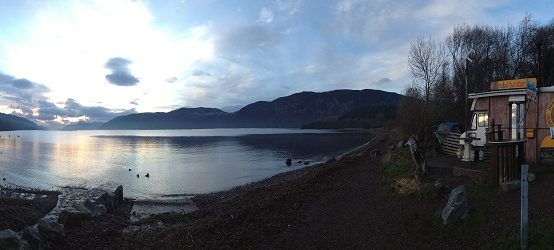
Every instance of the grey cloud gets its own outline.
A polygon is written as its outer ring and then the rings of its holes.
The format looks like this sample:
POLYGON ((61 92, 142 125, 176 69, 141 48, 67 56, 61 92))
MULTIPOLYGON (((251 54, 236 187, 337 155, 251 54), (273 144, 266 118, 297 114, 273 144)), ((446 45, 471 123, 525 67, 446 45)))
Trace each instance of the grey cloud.
POLYGON ((47 87, 41 84, 36 83, 24 78, 17 78, 13 76, 1 73, 0 71, 0 90, 6 94, 17 93, 17 94, 21 93, 36 94, 42 94, 49 91, 47 87))
POLYGON ((166 82, 170 83, 174 83, 179 79, 176 77, 172 77, 168 79, 167 78, 166 82))
POLYGON ((65 101, 65 108, 60 108, 48 101, 38 101, 38 111, 39 115, 36 119, 42 120, 51 121, 57 116, 64 118, 70 117, 77 118, 75 117, 87 116, 91 122, 104 122, 114 118, 121 115, 131 114, 137 112, 133 109, 127 110, 112 110, 104 107, 98 106, 84 106, 80 104, 75 100, 70 98, 65 101))
POLYGON ((21 110, 15 113, 16 115, 31 119, 33 119, 32 114, 33 116, 32 108, 35 108, 37 100, 45 100, 44 94, 50 90, 47 87, 41 84, 33 82, 27 79, 19 78, 0 72, 0 98, 4 102, 11 108, 21 110))
POLYGON ((68 99, 65 104, 66 105, 64 109, 68 110, 74 117, 78 117, 83 115, 89 117, 91 122, 104 122, 112 119, 118 116, 136 113, 135 109, 125 110, 113 110, 100 106, 84 106, 80 104, 73 99, 68 99))
POLYGON ((134 100, 128 103, 134 105, 138 105, 140 104, 136 101, 138 100, 134 100))
POLYGON ((392 84, 392 80, 389 78, 382 78, 374 82, 373 83, 374 86, 383 87, 390 84, 391 82, 392 84))
POLYGON ((98 106, 83 106, 73 99, 68 99, 60 104, 66 107, 60 108, 46 98, 45 95, 49 90, 46 86, 23 78, 18 78, 0 72, 0 100, 12 109, 17 109, 12 114, 20 116, 36 122, 46 123, 49 126, 54 126, 58 123, 54 122, 57 116, 62 118, 86 116, 93 122, 101 122, 109 120, 118 116, 137 112, 133 109, 127 110, 113 110, 98 106), (33 115, 34 108, 38 112, 38 116, 33 115))
POLYGON ((26 79, 17 79, 13 81, 12 84, 15 88, 22 89, 29 89, 34 87, 34 84, 30 81, 26 79))
POLYGON ((194 70, 192 73, 192 75, 197 77, 206 76, 211 76, 213 75, 209 73, 201 70, 194 70))
POLYGON ((127 59, 119 57, 115 57, 109 59, 104 66, 105 68, 110 69, 113 73, 105 75, 105 77, 109 83, 119 86, 132 86, 136 85, 139 81, 136 77, 131 74, 128 67, 132 62, 127 59))

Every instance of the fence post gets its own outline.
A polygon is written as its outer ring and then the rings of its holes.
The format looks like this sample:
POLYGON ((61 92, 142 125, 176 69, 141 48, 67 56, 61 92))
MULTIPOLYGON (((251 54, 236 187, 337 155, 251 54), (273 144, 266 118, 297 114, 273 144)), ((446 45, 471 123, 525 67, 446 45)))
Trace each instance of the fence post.
POLYGON ((528 165, 524 164, 526 165, 521 165, 521 212, 520 235, 520 243, 521 249, 527 249, 528 245, 528 165))

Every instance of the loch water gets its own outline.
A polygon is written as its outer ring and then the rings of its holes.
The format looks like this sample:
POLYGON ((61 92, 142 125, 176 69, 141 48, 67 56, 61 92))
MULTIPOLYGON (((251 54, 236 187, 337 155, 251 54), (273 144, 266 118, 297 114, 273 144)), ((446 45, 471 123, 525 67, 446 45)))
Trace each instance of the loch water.
POLYGON ((7 179, 1 185, 14 185, 27 187, 46 188, 69 186, 92 188, 106 184, 123 184, 126 196, 138 198, 164 195, 195 194, 219 191, 267 178, 276 174, 306 167, 297 161, 308 161, 313 164, 344 153, 369 141, 373 135, 367 133, 326 130, 276 129, 190 129, 186 130, 103 130, 81 131, 20 131, 0 132, 0 177, 7 179), (285 164, 285 160, 291 156, 294 162, 289 168, 285 164), (148 172, 150 177, 144 177, 148 172))

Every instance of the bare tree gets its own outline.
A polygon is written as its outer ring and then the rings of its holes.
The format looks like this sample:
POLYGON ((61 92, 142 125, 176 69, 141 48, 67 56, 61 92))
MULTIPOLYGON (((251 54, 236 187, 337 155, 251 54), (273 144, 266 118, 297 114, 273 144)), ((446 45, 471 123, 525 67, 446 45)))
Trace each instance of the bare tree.
POLYGON ((408 60, 410 69, 414 82, 414 87, 420 89, 423 95, 424 105, 423 104, 422 120, 420 126, 421 131, 420 132, 425 141, 427 131, 429 131, 427 120, 429 109, 429 103, 431 96, 431 91, 440 79, 441 78, 442 68, 446 60, 443 46, 437 44, 430 38, 426 39, 420 36, 414 41, 412 43, 410 47, 409 58, 408 60))

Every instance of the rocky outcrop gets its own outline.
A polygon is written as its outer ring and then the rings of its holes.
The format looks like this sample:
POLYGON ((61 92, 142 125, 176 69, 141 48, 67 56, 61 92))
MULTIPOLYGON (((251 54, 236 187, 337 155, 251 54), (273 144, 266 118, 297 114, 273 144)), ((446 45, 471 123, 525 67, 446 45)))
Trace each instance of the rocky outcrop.
POLYGON ((38 229, 43 237, 48 241, 51 242, 62 242, 65 237, 65 233, 64 226, 61 224, 55 221, 43 218, 39 221, 38 225, 38 229))
POLYGON ((37 226, 33 226, 26 226, 23 232, 23 239, 27 241, 31 249, 43 249, 47 248, 47 244, 44 240, 44 239, 40 233, 37 226))
POLYGON ((285 162, 287 166, 291 166, 292 162, 291 158, 287 158, 285 162))
POLYGON ((15 250, 19 250, 21 246, 22 242, 21 238, 15 231, 8 229, 0 231, 0 249, 4 249, 11 250, 11 249, 15 250))
POLYGON ((450 194, 448 201, 446 205, 442 211, 442 219, 444 224, 446 225, 464 218, 467 217, 469 210, 467 195, 464 184, 453 189, 450 194))
POLYGON ((123 195, 123 189, 122 185, 119 185, 114 192, 115 198, 115 200, 116 206, 122 203, 124 198, 123 195))
POLYGON ((66 229, 82 225, 83 222, 98 218, 113 210, 124 201, 123 192, 123 187, 120 185, 112 192, 101 189, 63 188, 58 198, 58 205, 35 225, 25 227, 23 231, 18 233, 8 229, 0 232, 0 249, 49 249, 53 243, 63 242, 66 229))
POLYGON ((77 204, 73 207, 69 207, 63 210, 58 219, 58 222, 62 224, 67 227, 72 227, 79 226, 81 225, 83 221, 88 221, 92 220, 92 216, 90 211, 85 207, 81 204, 77 204))

